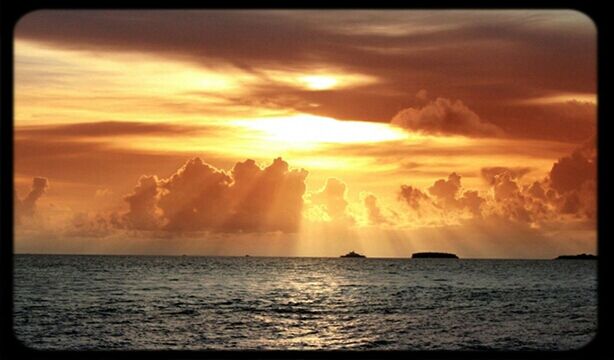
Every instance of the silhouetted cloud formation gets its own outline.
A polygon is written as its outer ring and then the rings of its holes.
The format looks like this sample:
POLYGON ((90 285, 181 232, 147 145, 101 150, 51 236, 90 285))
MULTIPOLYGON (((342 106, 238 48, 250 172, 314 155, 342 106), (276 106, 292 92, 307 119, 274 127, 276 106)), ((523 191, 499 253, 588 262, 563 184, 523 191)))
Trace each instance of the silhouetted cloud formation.
POLYGON ((527 168, 490 167, 481 169, 482 175, 489 185, 489 193, 481 195, 477 190, 463 190, 461 182, 461 176, 453 172, 445 179, 436 180, 428 190, 432 197, 428 197, 418 189, 408 185, 402 185, 399 199, 404 201, 416 211, 420 208, 420 201, 424 204, 432 205, 443 213, 466 210, 475 218, 495 217, 539 226, 543 221, 556 221, 565 216, 592 220, 596 218, 596 154, 595 139, 592 138, 568 155, 561 158, 554 163, 550 172, 544 179, 527 184, 522 184, 518 181, 531 169, 527 168))
POLYGON ((405 201, 410 207, 416 210, 420 207, 420 202, 425 200, 429 200, 428 196, 420 190, 412 186, 408 185, 401 185, 400 191, 398 195, 398 199, 405 201))
POLYGON ((39 198, 45 193, 49 185, 48 179, 41 177, 36 177, 32 179, 32 184, 30 192, 21 200, 15 192, 14 197, 14 201, 15 221, 18 225, 21 221, 22 217, 31 217, 35 214, 36 208, 36 203, 39 198))
POLYGON ((530 171, 532 170, 527 167, 518 167, 514 168, 502 167, 486 167, 481 169, 481 174, 484 179, 488 184, 493 185, 496 176, 501 174, 506 173, 513 179, 519 179, 530 171))
POLYGON ((138 183, 131 194, 125 196, 124 199, 129 205, 129 210, 124 217, 129 228, 144 230, 156 229, 160 224, 160 211, 157 205, 159 198, 158 180, 156 176, 142 176, 138 181, 138 183))
POLYGON ((482 121, 479 116, 465 105, 459 100, 453 101, 443 98, 438 98, 419 108, 408 108, 401 111, 394 116, 391 122, 409 130, 416 131, 428 134, 452 134, 470 136, 498 136, 503 134, 503 131, 495 125, 482 121))
POLYGON ((304 170, 290 170, 287 163, 280 158, 275 159, 268 167, 261 168, 252 159, 237 163, 229 173, 205 163, 199 158, 192 158, 168 178, 160 179, 154 176, 142 176, 133 192, 124 198, 129 206, 129 210, 124 216, 125 225, 129 228, 144 230, 191 231, 207 230, 221 232, 266 232, 271 231, 296 232, 300 224, 305 188, 304 181, 308 173, 304 170))

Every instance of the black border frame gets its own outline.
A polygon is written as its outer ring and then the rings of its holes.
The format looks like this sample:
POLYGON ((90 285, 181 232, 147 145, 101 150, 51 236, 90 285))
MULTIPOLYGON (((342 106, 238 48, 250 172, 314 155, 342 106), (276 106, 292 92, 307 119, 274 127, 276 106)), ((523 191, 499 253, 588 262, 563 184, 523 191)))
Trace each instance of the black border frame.
POLYGON ((614 352, 609 348, 608 337, 612 330, 610 305, 612 301, 607 282, 610 265, 606 259, 611 255, 608 230, 603 224, 608 215, 605 205, 612 196, 608 186, 599 186, 606 183, 607 120, 611 117, 608 84, 605 79, 610 77, 609 65, 613 63, 606 49, 607 42, 611 42, 609 15, 605 5, 599 6, 594 0, 574 1, 511 1, 505 0, 496 2, 480 0, 454 1, 415 1, 402 4, 393 4, 381 1, 371 5, 354 3, 337 5, 324 1, 313 1, 303 4, 285 1, 263 1, 257 6, 253 3, 236 1, 232 2, 215 1, 201 3, 179 0, 156 5, 132 0, 121 1, 115 0, 108 1, 92 0, 81 2, 73 0, 20 0, 10 5, 6 0, 0 4, 0 42, 1 54, 0 93, 1 97, 0 110, 0 162, 1 166, 0 185, 0 204, 1 208, 0 239, 0 357, 44 359, 57 357, 74 359, 86 356, 92 359, 116 358, 121 359, 143 356, 148 359, 174 358, 181 359, 242 357, 251 358, 313 358, 324 356, 344 358, 389 356, 395 358, 411 356, 428 359, 461 358, 481 359, 500 358, 508 359, 519 358, 565 359, 574 358, 614 358, 614 352), (567 351, 420 351, 382 350, 352 351, 222 351, 214 350, 192 351, 45 351, 28 348, 17 339, 13 332, 13 204, 14 197, 13 164, 13 55, 14 27, 22 16, 32 11, 40 9, 136 9, 151 8, 162 9, 223 8, 234 8, 246 9, 271 8, 304 9, 350 8, 373 9, 567 9, 580 11, 592 19, 597 28, 597 76, 598 117, 597 128, 598 164, 598 218, 597 222, 598 246, 598 323, 597 334, 590 343, 580 349, 567 351))

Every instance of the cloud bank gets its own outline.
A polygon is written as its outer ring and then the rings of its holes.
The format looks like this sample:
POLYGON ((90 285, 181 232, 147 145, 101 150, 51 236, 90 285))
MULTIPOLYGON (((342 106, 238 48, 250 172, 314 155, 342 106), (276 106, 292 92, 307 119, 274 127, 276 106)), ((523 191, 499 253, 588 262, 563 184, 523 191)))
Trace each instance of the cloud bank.
POLYGON ((497 126, 481 120, 479 116, 459 100, 453 101, 443 98, 438 98, 422 107, 405 109, 396 114, 391 121, 394 124, 409 130, 415 131, 427 134, 443 135, 447 134, 471 136, 482 137, 503 135, 503 131, 497 126))
POLYGON ((130 229, 143 230, 164 230, 174 232, 204 231, 225 232, 268 232, 279 231, 289 233, 298 231, 300 224, 307 171, 294 169, 290 170, 287 163, 280 158, 275 159, 269 166, 262 168, 252 160, 237 163, 230 172, 217 169, 198 158, 192 158, 173 174, 167 178, 160 179, 155 176, 142 176, 131 194, 124 198, 130 208, 123 216, 125 226, 130 229))

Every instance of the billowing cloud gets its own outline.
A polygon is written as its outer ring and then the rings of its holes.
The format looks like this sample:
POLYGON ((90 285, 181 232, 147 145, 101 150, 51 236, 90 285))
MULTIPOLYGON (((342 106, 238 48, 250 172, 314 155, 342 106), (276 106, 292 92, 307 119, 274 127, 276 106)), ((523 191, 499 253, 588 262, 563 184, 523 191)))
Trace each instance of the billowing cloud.
POLYGON ((271 165, 263 169, 257 166, 253 160, 247 160, 236 164, 231 173, 234 182, 231 188, 232 204, 232 216, 225 224, 225 228, 230 229, 236 228, 246 231, 273 231, 296 232, 299 228, 303 206, 303 195, 306 189, 305 182, 307 171, 303 170, 289 170, 288 163, 277 157, 271 165))
POLYGON ((549 174, 550 184, 553 189, 560 193, 567 193, 571 191, 578 190, 587 181, 595 180, 596 176, 596 154, 594 144, 587 143, 576 150, 569 156, 564 157, 558 160, 553 166, 549 174))
POLYGON ((429 199, 428 195, 427 195, 420 190, 412 186, 408 185, 401 185, 400 191, 398 195, 398 199, 403 201, 407 203, 412 209, 416 210, 420 207, 420 203, 429 199))
POLYGON ((346 184, 337 178, 328 178, 324 187, 311 195, 311 200, 314 205, 318 205, 323 207, 330 220, 335 221, 349 221, 353 222, 353 218, 347 213, 348 202, 346 198, 347 188, 346 184))
POLYGON ((454 216, 459 219, 476 218, 497 218, 509 221, 524 223, 536 228, 552 222, 569 220, 573 217, 577 220, 593 220, 596 216, 596 155, 595 140, 591 139, 572 152, 569 156, 565 156, 556 161, 548 175, 541 180, 522 185, 522 176, 532 169, 524 167, 490 167, 481 169, 481 173, 489 187, 489 191, 483 194, 475 190, 463 189, 461 182, 461 176, 454 172, 445 179, 437 179, 428 190, 431 197, 424 195, 419 189, 402 184, 399 199, 405 201, 415 210, 419 209, 420 203, 432 205, 437 210, 433 217, 436 222, 454 216))
POLYGON ((383 215, 381 210, 378 204, 378 200, 376 196, 370 193, 361 194, 364 206, 366 210, 367 218, 370 224, 375 224, 373 225, 389 223, 389 220, 383 215))
POLYGON ((526 174, 531 171, 531 168, 525 167, 516 167, 512 168, 499 166, 497 167, 485 167, 481 169, 481 174, 484 179, 488 184, 493 185, 495 180, 495 177, 504 173, 507 173, 510 178, 515 179, 519 179, 526 174))
POLYGON ((31 217, 35 214, 36 208, 36 203, 41 196, 45 193, 49 186, 48 178, 36 177, 32 179, 32 184, 30 192, 21 200, 15 192, 14 197, 15 222, 18 224, 21 222, 22 217, 31 217))
POLYGON ((593 137, 579 147, 570 155, 559 159, 552 167, 548 177, 549 186, 558 194, 558 199, 554 195, 555 200, 563 213, 574 214, 582 216, 587 216, 592 219, 596 217, 597 165, 595 137, 593 137))
POLYGON ((160 210, 157 206, 159 198, 158 180, 156 176, 142 176, 138 181, 138 183, 131 194, 125 196, 124 199, 128 204, 129 210, 125 215, 125 219, 129 228, 144 230, 149 230, 157 228, 160 223, 160 210))
POLYGON ((437 203, 444 207, 455 207, 456 203, 456 196, 459 191, 461 187, 461 177, 457 174, 453 172, 449 176, 447 180, 441 179, 437 180, 428 190, 430 194, 434 196, 437 200, 437 203))
POLYGON ((459 100, 454 101, 444 98, 438 98, 419 108, 408 108, 397 113, 393 118, 391 123, 400 126, 409 130, 416 131, 428 134, 450 134, 481 137, 488 136, 498 136, 504 133, 498 126, 482 121, 479 116, 459 100))
POLYGON ((461 207, 466 208, 475 216, 481 216, 482 212, 482 206, 486 200, 479 195, 478 191, 473 190, 469 190, 464 192, 462 197, 458 200, 461 207))
POLYGON ((237 163, 229 173, 215 168, 198 158, 192 158, 168 178, 160 179, 154 176, 142 176, 133 192, 124 198, 130 209, 124 216, 125 223, 130 228, 142 230, 164 230, 174 232, 205 231, 226 232, 267 232, 271 231, 296 232, 300 224, 305 188, 304 181, 308 173, 304 170, 290 170, 287 163, 280 158, 275 159, 272 164, 265 168, 260 168, 252 159, 237 163))

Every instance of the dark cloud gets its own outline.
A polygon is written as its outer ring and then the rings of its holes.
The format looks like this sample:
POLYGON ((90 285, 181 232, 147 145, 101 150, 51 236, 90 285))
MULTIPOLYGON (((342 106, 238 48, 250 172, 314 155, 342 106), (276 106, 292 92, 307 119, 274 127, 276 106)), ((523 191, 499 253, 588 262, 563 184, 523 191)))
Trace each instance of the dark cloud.
POLYGON ((157 228, 161 225, 160 216, 160 210, 157 205, 159 198, 158 180, 156 176, 142 176, 138 181, 138 183, 131 194, 125 196, 124 199, 128 204, 129 210, 125 215, 125 220, 129 228, 141 230, 152 230, 157 228))
POLYGON ((519 179, 533 169, 526 167, 516 167, 512 168, 506 167, 486 167, 481 169, 481 175, 488 184, 493 185, 495 181, 495 177, 503 174, 507 174, 510 178, 515 179, 519 179))
MULTIPOLYGON (((40 42, 55 46, 83 51, 115 51, 150 54, 188 61, 207 67, 230 64, 261 77, 266 86, 236 100, 268 103, 319 104, 303 110, 336 118, 386 122, 402 109, 420 105, 414 94, 423 89, 446 98, 461 98, 470 109, 510 136, 576 140, 594 130, 595 119, 583 122, 588 115, 585 110, 559 112, 548 106, 525 106, 521 101, 566 93, 596 93, 596 31, 591 21, 581 13, 570 11, 410 11, 224 11, 74 11, 35 11, 22 18, 15 29, 16 39, 40 42), (296 87, 271 82, 262 69, 276 69, 309 72, 313 64, 346 72, 362 74, 378 79, 376 83, 357 88, 342 88, 332 91, 296 92, 296 87), (356 108, 355 103, 369 104, 356 108)), ((493 128, 479 126, 474 134, 490 134, 493 128)), ((465 110, 466 119, 473 117, 465 110)))
POLYGON ((461 177, 457 174, 453 172, 449 176, 447 180, 441 179, 438 180, 428 189, 429 193, 435 197, 438 204, 443 207, 455 207, 457 201, 456 197, 461 187, 461 177))
POLYGON ((424 193, 418 189, 409 185, 401 185, 400 191, 398 195, 398 199, 406 202, 409 206, 415 210, 418 210, 421 202, 429 200, 429 196, 424 193))
POLYGON ((409 130, 430 134, 451 134, 482 137, 489 136, 499 136, 504 133, 500 128, 492 124, 482 121, 479 116, 460 101, 459 100, 453 101, 443 98, 439 98, 419 108, 409 108, 401 111, 394 116, 391 121, 394 124, 409 130))
MULTIPOLYGON (((58 130, 54 130, 54 135, 47 135, 42 131, 36 135, 16 128, 14 146, 15 160, 15 174, 22 176, 32 176, 43 173, 51 179, 62 182, 73 183, 77 182, 84 186, 74 189, 81 192, 82 196, 87 196, 86 192, 92 192, 101 187, 109 187, 114 194, 123 194, 133 187, 135 180, 143 174, 160 174, 166 176, 177 170, 177 164, 185 161, 187 155, 179 152, 148 150, 141 150, 124 147, 131 144, 129 140, 113 147, 114 136, 99 137, 90 141, 84 141, 82 132, 76 133, 72 136, 62 136, 59 129, 64 128, 60 126, 58 130)), ((210 163, 218 167, 228 168, 234 165, 235 161, 217 154, 203 153, 210 163)))
POLYGON ((584 182, 596 179, 596 152, 586 145, 576 150, 569 156, 564 157, 558 160, 552 167, 549 174, 550 184, 553 189, 560 193, 566 193, 580 188, 584 182))
POLYGON ((36 137, 45 136, 48 141, 50 137, 57 138, 103 137, 111 137, 133 135, 161 135, 165 136, 184 135, 190 135, 206 133, 212 135, 221 132, 221 129, 211 127, 178 125, 174 124, 127 121, 103 121, 101 122, 62 124, 38 126, 30 126, 20 127, 16 132, 16 136, 23 138, 36 137))
POLYGON ((479 196, 478 192, 474 190, 470 190, 464 192, 462 197, 458 200, 461 207, 466 208, 475 216, 479 217, 482 213, 482 205, 487 201, 483 197, 479 196))
POLYGON ((154 176, 142 176, 133 193, 125 197, 130 209, 123 217, 128 228, 143 230, 163 230, 171 232, 211 231, 216 232, 265 232, 280 231, 289 233, 298 231, 300 223, 307 172, 303 170, 290 170, 287 163, 280 158, 275 159, 272 164, 264 168, 259 167, 253 160, 237 163, 229 173, 205 163, 199 158, 192 158, 168 178, 159 179, 154 176))
POLYGON ((556 162, 552 167, 547 179, 550 187, 559 195, 551 196, 558 205, 563 213, 574 214, 581 216, 586 216, 594 220, 596 216, 597 174, 596 137, 592 137, 587 141, 576 149, 571 155, 563 157, 556 162))
POLYGON ((45 193, 49 186, 49 182, 47 178, 39 177, 35 177, 32 181, 31 189, 27 195, 21 200, 15 192, 14 199, 15 221, 18 225, 23 217, 31 217, 35 214, 36 208, 36 203, 41 196, 45 193))

